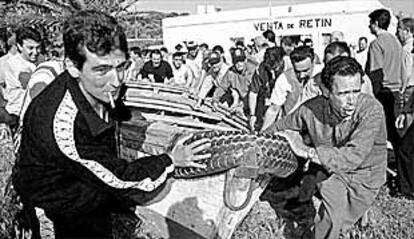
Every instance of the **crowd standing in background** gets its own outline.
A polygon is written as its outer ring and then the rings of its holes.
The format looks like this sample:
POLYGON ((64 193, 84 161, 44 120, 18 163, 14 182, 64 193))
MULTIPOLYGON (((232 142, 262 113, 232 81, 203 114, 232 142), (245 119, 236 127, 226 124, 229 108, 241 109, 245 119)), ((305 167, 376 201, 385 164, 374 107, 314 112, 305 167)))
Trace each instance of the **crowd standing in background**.
POLYGON ((121 27, 112 18, 98 13, 82 12, 67 21, 62 35, 56 38, 47 52, 40 48, 41 36, 34 26, 19 26, 0 47, 3 55, 0 59, 0 122, 9 126, 16 135, 23 135, 20 151, 22 159, 16 167, 15 184, 26 205, 43 208, 56 224, 56 235, 70 235, 76 226, 80 233, 108 236, 111 232, 103 230, 101 235, 96 228, 108 228, 108 216, 113 210, 128 211, 128 204, 114 209, 107 205, 124 198, 125 189, 135 189, 128 181, 142 182, 140 190, 151 192, 161 184, 174 165, 192 165, 195 153, 202 151, 204 142, 186 147, 180 144, 168 155, 153 156, 154 163, 125 165, 116 160, 112 123, 115 119, 111 107, 114 100, 118 103, 119 89, 124 82, 151 82, 185 88, 197 97, 195 110, 199 109, 207 98, 211 98, 214 107, 220 105, 229 109, 231 113, 246 116, 252 131, 281 132, 288 138, 295 153, 313 167, 317 165, 326 177, 313 185, 322 203, 311 229, 316 238, 338 238, 340 232, 355 223, 370 206, 385 180, 387 148, 396 155, 399 196, 414 200, 414 124, 414 54, 413 50, 414 18, 400 18, 396 34, 388 33, 391 17, 389 10, 379 9, 369 14, 369 28, 375 39, 369 43, 366 35, 358 38, 358 46, 350 46, 342 31, 333 31, 322 58, 314 52, 312 39, 297 40, 283 35, 278 43, 274 32, 269 30, 247 42, 238 39, 230 50, 218 45, 199 44, 192 40, 178 44, 173 49, 161 48, 152 50, 135 47, 128 49, 121 27), (88 29, 94 27, 112 27, 115 35, 102 34, 100 39, 112 46, 111 50, 90 40, 88 29), (67 142, 54 133, 65 130, 64 126, 84 135, 67 142), (105 141, 95 142, 94 136, 104 133, 105 141), (53 123, 61 123, 62 128, 48 128, 53 123), (88 217, 94 218, 99 225, 92 226, 88 217), (76 173, 81 173, 86 179, 77 180, 76 173), (143 183, 146 176, 157 180, 143 183), (85 163, 84 159, 92 159, 94 165, 85 163), (123 180, 107 181, 107 176, 123 180), (76 19, 89 23, 80 26, 76 19), (33 168, 39 161, 44 167, 33 168), (107 65, 97 64, 101 61, 107 61, 107 65), (79 214, 87 208, 88 214, 79 214), (66 182, 64 187, 56 181, 66 182))

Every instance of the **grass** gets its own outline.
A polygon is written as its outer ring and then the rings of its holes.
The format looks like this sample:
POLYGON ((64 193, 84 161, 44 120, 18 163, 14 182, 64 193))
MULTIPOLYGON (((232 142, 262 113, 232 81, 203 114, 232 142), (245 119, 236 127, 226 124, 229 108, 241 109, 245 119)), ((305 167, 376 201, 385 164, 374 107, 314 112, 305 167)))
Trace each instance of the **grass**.
MULTIPOLYGON (((414 238, 414 201, 392 197, 390 195, 390 191, 388 186, 383 186, 371 209, 368 212, 368 221, 363 227, 360 221, 352 228, 343 235, 342 239, 370 239, 374 238, 383 239, 407 239, 414 238)), ((296 239, 300 237, 304 229, 300 221, 296 221, 291 218, 287 219, 281 219, 267 201, 259 201, 253 208, 249 214, 239 226, 233 235, 232 239, 296 239)))
MULTIPOLYGON (((365 225, 358 223, 351 229, 343 235, 342 239, 367 239, 376 238, 399 239, 414 238, 414 201, 392 197, 389 192, 395 188, 390 179, 388 185, 384 185, 368 213, 368 219, 365 225)), ((312 220, 312 212, 306 210, 300 213, 300 218, 291 217, 288 213, 284 215, 282 220, 281 215, 276 213, 268 201, 259 201, 254 206, 252 210, 237 228, 231 239, 294 239, 299 238, 304 231, 306 227, 312 220)), ((10 160, 14 160, 11 148, 5 144, 0 144, 0 151, 0 238, 14 238, 15 234, 14 226, 16 225, 15 217, 21 208, 16 204, 16 199, 15 195, 4 195, 3 190, 11 171, 10 160)), ((127 238, 120 235, 131 234, 125 229, 124 222, 118 220, 115 224, 119 230, 117 238, 127 238)), ((153 239, 154 238, 149 231, 143 232, 138 229, 136 233, 141 233, 131 238, 153 239)))

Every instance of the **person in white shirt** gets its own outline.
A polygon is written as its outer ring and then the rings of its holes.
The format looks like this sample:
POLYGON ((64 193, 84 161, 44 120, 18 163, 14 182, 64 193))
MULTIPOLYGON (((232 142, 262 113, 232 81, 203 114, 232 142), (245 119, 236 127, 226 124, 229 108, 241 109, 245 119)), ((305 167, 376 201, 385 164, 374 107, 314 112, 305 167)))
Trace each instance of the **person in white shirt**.
POLYGON ((214 88, 218 87, 219 83, 223 78, 226 73, 230 67, 229 65, 223 62, 223 59, 220 54, 216 52, 212 52, 209 57, 208 62, 211 66, 209 70, 208 70, 204 79, 201 85, 198 95, 199 98, 196 107, 197 108, 201 107, 203 101, 207 96, 210 91, 214 88))
POLYGON ((363 66, 365 66, 366 65, 368 49, 368 41, 366 37, 360 37, 358 43, 358 48, 359 48, 355 55, 355 58, 358 62, 360 64, 363 66))
MULTIPOLYGON (((325 48, 324 55, 324 61, 325 65, 331 60, 335 57, 340 56, 346 56, 351 57, 351 50, 346 42, 342 42, 339 41, 331 43, 325 48)), ((372 83, 370 79, 367 75, 363 75, 362 78, 361 93, 364 93, 373 96, 373 92, 372 83)), ((319 76, 315 78, 319 81, 318 82, 314 82, 320 87, 318 88, 324 89, 320 76, 319 76)), ((322 90, 321 93, 322 95, 322 90)))
POLYGON ((403 67, 405 72, 404 79, 401 90, 401 93, 404 97, 404 103, 408 103, 407 102, 410 96, 414 90, 414 54, 413 50, 414 44, 414 18, 404 18, 399 21, 397 29, 397 36, 403 48, 403 67))
POLYGON ((257 51, 258 52, 254 55, 254 59, 256 62, 258 66, 264 59, 264 55, 266 50, 269 46, 269 44, 265 38, 261 35, 254 38, 254 43, 256 47, 257 51))
POLYGON ((322 70, 314 64, 314 52, 312 48, 306 46, 302 46, 294 49, 290 56, 293 67, 293 70, 286 71, 277 78, 270 99, 269 98, 270 105, 265 114, 262 130, 263 131, 269 127, 277 120, 287 115, 299 106, 299 105, 307 100, 317 96, 320 91, 318 86, 314 82, 313 78, 322 70))
POLYGON ((194 75, 194 79, 193 83, 191 87, 196 88, 199 84, 200 79, 201 81, 202 63, 203 54, 199 52, 198 45, 193 41, 189 41, 186 45, 188 52, 185 62, 191 69, 194 75))
POLYGON ((169 85, 178 86, 184 87, 188 89, 191 85, 193 83, 194 77, 193 73, 189 66, 185 64, 184 65, 183 54, 179 52, 175 52, 172 56, 173 62, 172 61, 173 78, 170 79, 166 78, 165 80, 165 84, 169 85))
POLYGON ((0 74, 0 84, 2 85, 4 97, 7 102, 5 107, 7 112, 12 115, 18 120, 23 106, 25 91, 32 73, 34 72, 40 51, 41 34, 36 29, 29 27, 19 27, 16 31, 16 39, 18 54, 8 57, 7 61, 0 61, 0 67, 2 70, 2 74, 0 74))
POLYGON ((280 45, 282 48, 284 52, 284 67, 285 65, 284 71, 287 71, 292 69, 293 68, 292 63, 290 58, 290 54, 291 54, 295 47, 295 45, 291 37, 287 36, 285 36, 281 38, 280 45))

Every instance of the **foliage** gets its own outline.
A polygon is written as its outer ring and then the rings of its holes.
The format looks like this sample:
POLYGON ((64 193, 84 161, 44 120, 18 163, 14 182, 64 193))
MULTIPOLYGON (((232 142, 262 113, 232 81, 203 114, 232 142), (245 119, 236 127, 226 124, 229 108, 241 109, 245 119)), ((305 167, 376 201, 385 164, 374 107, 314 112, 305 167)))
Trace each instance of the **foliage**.
POLYGON ((176 13, 165 13, 153 11, 143 12, 128 12, 128 8, 133 4, 137 2, 137 0, 54 0, 12 0, 2 8, 0 5, 0 17, 5 20, 3 25, 0 22, 0 28, 7 26, 12 28, 19 24, 24 24, 33 25, 42 31, 44 36, 49 40, 51 35, 56 35, 60 32, 62 20, 71 13, 80 9, 91 9, 105 12, 117 18, 126 29, 127 37, 133 39, 148 39, 148 41, 143 41, 137 45, 144 46, 155 42, 159 42, 162 37, 162 31, 161 24, 163 18, 184 15, 189 13, 180 14, 176 13))

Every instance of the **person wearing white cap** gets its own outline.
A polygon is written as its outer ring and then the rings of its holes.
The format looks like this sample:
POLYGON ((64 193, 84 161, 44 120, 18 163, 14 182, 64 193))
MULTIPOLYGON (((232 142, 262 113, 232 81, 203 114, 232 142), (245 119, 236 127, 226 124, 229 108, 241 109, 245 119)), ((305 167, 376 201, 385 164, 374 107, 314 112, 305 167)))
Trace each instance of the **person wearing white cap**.
POLYGON ((247 112, 247 101, 248 97, 249 86, 252 81, 253 76, 257 65, 251 62, 246 60, 246 56, 244 51, 239 48, 234 48, 231 52, 233 67, 232 65, 219 83, 218 81, 218 86, 213 96, 213 101, 215 105, 219 102, 226 102, 229 106, 231 111, 245 113, 247 112))
POLYGON ((206 98, 208 94, 213 88, 218 87, 219 82, 220 82, 228 70, 230 66, 224 62, 223 62, 222 58, 220 54, 216 52, 212 52, 209 57, 208 62, 211 67, 210 68, 207 72, 205 77, 201 85, 200 90, 198 94, 199 99, 198 100, 196 107, 197 108, 201 107, 202 104, 204 99, 206 98))

